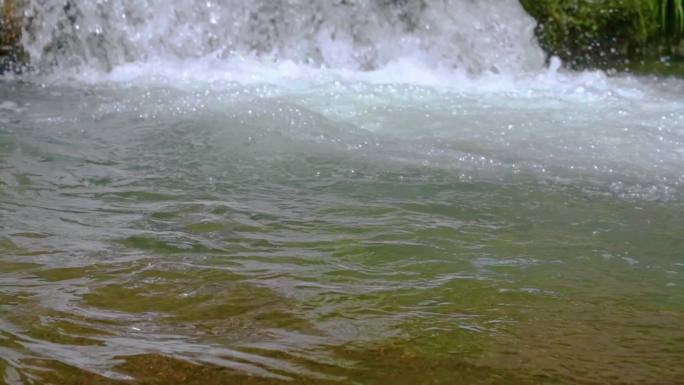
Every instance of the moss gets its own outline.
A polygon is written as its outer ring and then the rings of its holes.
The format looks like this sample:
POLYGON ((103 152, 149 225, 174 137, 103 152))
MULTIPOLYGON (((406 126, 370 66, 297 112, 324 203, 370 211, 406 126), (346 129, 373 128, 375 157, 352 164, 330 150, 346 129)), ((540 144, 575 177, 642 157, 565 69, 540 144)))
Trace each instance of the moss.
POLYGON ((678 27, 676 7, 671 0, 520 0, 524 7, 538 22, 536 33, 541 45, 550 56, 559 56, 568 67, 575 69, 597 68, 604 69, 631 70, 638 72, 673 74, 679 72, 676 68, 683 68, 684 51, 681 46, 682 34, 678 27), (663 66, 661 62, 663 57, 668 57, 668 63, 663 66))
POLYGON ((23 6, 23 1, 11 0, 3 0, 0 21, 0 74, 8 71, 19 72, 28 58, 21 45, 22 25, 20 11, 23 6))

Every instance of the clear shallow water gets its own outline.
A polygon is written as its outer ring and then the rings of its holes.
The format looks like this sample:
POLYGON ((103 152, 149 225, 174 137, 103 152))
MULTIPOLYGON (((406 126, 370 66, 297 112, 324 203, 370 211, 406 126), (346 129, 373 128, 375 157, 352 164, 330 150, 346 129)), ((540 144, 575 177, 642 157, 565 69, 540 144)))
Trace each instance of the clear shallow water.
POLYGON ((681 384, 684 370, 684 81, 564 72, 553 59, 547 69, 533 35, 534 23, 516 1, 280 1, 174 2, 173 9, 161 1, 30 1, 24 10, 24 47, 32 58, 29 72, 0 80, 0 384, 280 384, 681 384))
POLYGON ((684 206, 682 200, 684 136, 680 81, 616 78, 595 74, 545 74, 516 89, 487 91, 484 78, 476 88, 456 82, 438 87, 364 80, 318 71, 319 79, 237 83, 182 80, 62 85, 4 80, 0 116, 0 294, 0 366, 5 383, 279 383, 288 379, 300 383, 587 383, 680 383, 684 373, 684 206))

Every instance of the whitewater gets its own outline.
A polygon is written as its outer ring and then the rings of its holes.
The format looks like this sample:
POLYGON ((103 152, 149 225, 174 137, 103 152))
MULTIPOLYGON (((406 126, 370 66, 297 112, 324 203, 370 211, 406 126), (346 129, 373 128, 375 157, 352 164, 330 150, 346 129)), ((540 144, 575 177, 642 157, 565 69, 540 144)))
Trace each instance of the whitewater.
POLYGON ((541 50, 534 36, 535 22, 515 0, 334 0, 221 1, 31 0, 25 3, 22 44, 31 60, 22 74, 5 74, 0 81, 0 384, 210 384, 239 383, 382 384, 459 383, 572 384, 677 383, 684 375, 684 80, 613 72, 568 70, 541 50))

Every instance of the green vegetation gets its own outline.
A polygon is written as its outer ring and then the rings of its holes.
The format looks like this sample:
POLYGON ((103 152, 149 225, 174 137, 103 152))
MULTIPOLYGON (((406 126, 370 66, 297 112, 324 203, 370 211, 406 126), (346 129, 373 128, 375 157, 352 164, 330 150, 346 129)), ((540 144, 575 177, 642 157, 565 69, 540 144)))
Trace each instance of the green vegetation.
POLYGON ((684 0, 651 0, 644 2, 651 4, 651 8, 653 9, 657 7, 660 18, 660 28, 662 34, 669 35, 674 35, 680 38, 684 30, 684 0))
POLYGON ((681 41, 684 36, 684 0, 520 0, 530 14, 538 20, 537 35, 543 48, 551 55, 559 56, 566 64, 575 69, 594 68, 615 68, 657 73, 677 71, 681 68, 684 46, 681 41))

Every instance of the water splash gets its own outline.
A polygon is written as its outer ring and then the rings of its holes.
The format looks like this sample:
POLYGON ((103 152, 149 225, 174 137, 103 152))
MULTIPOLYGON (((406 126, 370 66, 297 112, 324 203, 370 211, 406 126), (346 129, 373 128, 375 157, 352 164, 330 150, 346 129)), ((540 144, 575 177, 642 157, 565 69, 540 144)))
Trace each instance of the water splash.
POLYGON ((543 55, 533 35, 534 21, 515 0, 488 0, 475 2, 466 0, 423 1, 390 0, 374 1, 352 0, 291 0, 225 1, 221 2, 186 0, 177 1, 172 8, 163 0, 130 1, 122 0, 78 1, 32 0, 25 11, 26 19, 24 45, 31 57, 33 65, 41 70, 88 70, 110 71, 123 64, 137 62, 178 61, 211 56, 227 61, 240 57, 251 56, 273 61, 285 61, 337 69, 374 70, 400 60, 412 60, 427 66, 455 69, 465 73, 516 73, 540 70, 543 65, 543 55))

